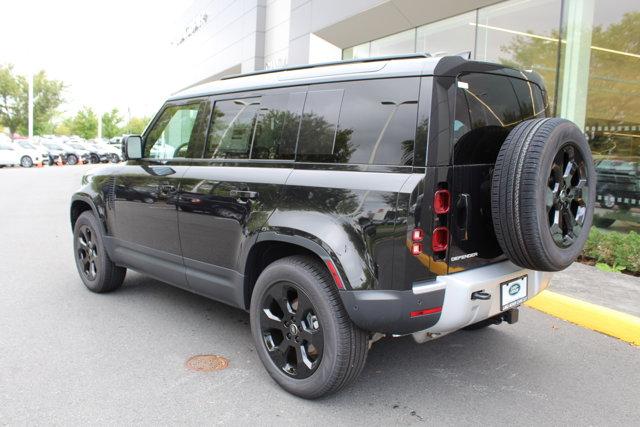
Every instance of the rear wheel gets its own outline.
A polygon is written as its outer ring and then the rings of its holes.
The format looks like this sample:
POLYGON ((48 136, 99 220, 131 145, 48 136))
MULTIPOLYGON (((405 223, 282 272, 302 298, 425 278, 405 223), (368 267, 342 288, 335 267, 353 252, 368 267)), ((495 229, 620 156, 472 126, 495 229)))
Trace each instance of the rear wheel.
POLYGON ((251 301, 251 328, 259 357, 270 375, 281 387, 291 393, 304 398, 316 398, 339 390, 356 379, 365 364, 368 347, 368 335, 352 323, 343 306, 334 283, 324 265, 311 257, 301 256, 292 256, 275 261, 264 270, 256 282, 251 301))
POLYGON ((90 161, 93 165, 94 164, 100 163, 100 159, 98 155, 94 154, 91 154, 90 157, 90 161))
POLYGON ((23 156, 21 159, 20 164, 22 167, 29 168, 33 166, 33 161, 30 156, 23 156))
POLYGON ((74 252, 77 268, 81 278, 86 287, 93 292, 100 293, 110 292, 118 288, 122 285, 126 273, 126 269, 115 265, 110 259, 105 250, 100 226, 95 216, 89 211, 85 211, 79 217, 74 226, 74 252))
POLYGON ((76 165, 78 162, 78 158, 77 156, 73 154, 69 154, 67 157, 67 164, 70 165, 76 165))

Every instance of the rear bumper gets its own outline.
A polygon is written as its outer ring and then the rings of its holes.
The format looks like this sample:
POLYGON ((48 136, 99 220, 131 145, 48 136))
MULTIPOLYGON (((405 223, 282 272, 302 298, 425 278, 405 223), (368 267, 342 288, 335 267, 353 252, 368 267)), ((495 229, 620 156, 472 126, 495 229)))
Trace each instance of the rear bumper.
POLYGON ((433 292, 433 287, 441 287, 446 289, 442 313, 437 323, 431 327, 427 328, 425 332, 436 333, 446 333, 451 332, 501 313, 500 284, 527 275, 527 298, 529 299, 548 287, 553 273, 530 270, 521 268, 508 261, 502 262, 471 270, 439 277, 433 285, 426 285, 414 287, 414 292, 433 292), (489 294, 490 298, 486 300, 471 300, 471 294, 478 291, 482 291, 489 294))
POLYGON ((535 271, 521 268, 507 261, 483 267, 439 277, 434 281, 414 284, 413 289, 408 291, 373 290, 353 291, 340 291, 342 301, 353 322, 364 330, 388 334, 433 333, 442 334, 451 332, 501 313, 500 294, 500 284, 524 275, 528 276, 527 293, 529 299, 547 287, 553 273, 535 271), (477 291, 483 291, 491 296, 486 300, 471 300, 471 294, 477 291), (426 311, 425 314, 412 317, 411 312, 426 311))

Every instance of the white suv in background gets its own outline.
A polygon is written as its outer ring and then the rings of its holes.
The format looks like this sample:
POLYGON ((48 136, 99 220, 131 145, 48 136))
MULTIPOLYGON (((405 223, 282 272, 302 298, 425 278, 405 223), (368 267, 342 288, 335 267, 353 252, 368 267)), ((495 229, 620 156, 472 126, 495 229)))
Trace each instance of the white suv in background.
POLYGON ((20 155, 20 166, 28 168, 34 166, 34 164, 42 163, 46 160, 48 160, 48 155, 43 156, 43 150, 32 144, 26 140, 17 140, 13 144, 20 155))
POLYGON ((5 142, 0 141, 0 167, 9 166, 20 165, 20 156, 17 150, 11 145, 5 142))

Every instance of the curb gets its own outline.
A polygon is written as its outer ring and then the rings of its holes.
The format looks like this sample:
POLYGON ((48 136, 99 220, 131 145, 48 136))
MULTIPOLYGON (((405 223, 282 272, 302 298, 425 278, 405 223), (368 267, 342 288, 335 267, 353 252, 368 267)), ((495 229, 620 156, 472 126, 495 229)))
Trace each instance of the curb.
POLYGON ((578 325, 622 340, 640 347, 640 318, 624 313, 553 292, 545 290, 524 304, 532 308, 578 325))

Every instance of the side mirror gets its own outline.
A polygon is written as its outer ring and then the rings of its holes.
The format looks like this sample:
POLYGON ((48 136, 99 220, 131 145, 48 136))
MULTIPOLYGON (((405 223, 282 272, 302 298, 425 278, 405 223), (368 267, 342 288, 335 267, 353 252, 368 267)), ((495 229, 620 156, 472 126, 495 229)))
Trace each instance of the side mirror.
POLYGON ((128 135, 123 138, 122 146, 123 148, 123 153, 128 160, 136 160, 142 158, 143 148, 143 141, 141 136, 137 135, 128 135))

